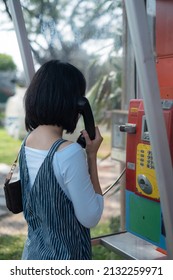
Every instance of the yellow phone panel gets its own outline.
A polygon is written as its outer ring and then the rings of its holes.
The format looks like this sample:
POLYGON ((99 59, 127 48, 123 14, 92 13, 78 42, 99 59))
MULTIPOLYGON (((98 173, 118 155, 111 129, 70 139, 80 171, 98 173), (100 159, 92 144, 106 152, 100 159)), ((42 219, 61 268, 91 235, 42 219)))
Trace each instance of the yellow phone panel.
POLYGON ((136 184, 137 192, 145 196, 155 199, 159 199, 160 197, 159 191, 156 179, 156 174, 154 166, 152 153, 151 149, 151 145, 141 143, 137 145, 137 151, 136 170, 136 184))

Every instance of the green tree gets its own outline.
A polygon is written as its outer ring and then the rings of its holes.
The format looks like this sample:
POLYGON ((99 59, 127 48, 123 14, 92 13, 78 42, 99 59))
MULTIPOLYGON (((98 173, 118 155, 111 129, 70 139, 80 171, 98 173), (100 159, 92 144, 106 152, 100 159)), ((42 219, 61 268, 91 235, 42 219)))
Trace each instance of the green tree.
MULTIPOLYGON (((119 89, 121 85, 119 84, 121 71, 120 55, 119 52, 122 48, 122 0, 31 0, 21 0, 24 17, 29 39, 34 57, 37 63, 41 65, 47 60, 56 58, 70 62, 80 68, 83 72, 87 79, 88 91, 96 97, 97 107, 95 110, 99 122, 102 116, 100 109, 106 101, 108 109, 113 107, 118 108, 120 105, 119 99, 121 94, 119 89), (100 84, 99 90, 100 94, 95 94, 91 89, 97 89, 100 84)), ((6 13, 11 17, 8 7, 8 0, 3 0, 6 13)))
POLYGON ((12 56, 11 56, 7 54, 0 54, 0 103, 1 111, 0 109, 1 114, 0 119, 2 119, 4 108, 5 104, 7 100, 10 96, 14 95, 15 89, 16 70, 17 69, 16 65, 13 60, 12 56))
POLYGON ((0 54, 0 71, 11 71, 16 70, 16 65, 13 60, 13 59, 10 55, 4 54, 0 54))

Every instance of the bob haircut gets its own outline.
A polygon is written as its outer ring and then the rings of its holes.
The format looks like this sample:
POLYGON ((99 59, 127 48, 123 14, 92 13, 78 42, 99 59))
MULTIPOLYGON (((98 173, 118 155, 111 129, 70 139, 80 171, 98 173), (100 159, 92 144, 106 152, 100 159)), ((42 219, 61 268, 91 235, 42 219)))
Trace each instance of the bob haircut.
POLYGON ((47 62, 41 66, 34 76, 25 94, 24 100, 25 106, 25 125, 27 131, 31 131, 40 125, 56 125, 63 128, 68 133, 73 133, 76 127, 78 120, 78 115, 79 117, 77 106, 78 98, 85 95, 86 86, 86 82, 84 77, 82 73, 74 66, 68 63, 64 63, 57 60, 52 60, 47 62))

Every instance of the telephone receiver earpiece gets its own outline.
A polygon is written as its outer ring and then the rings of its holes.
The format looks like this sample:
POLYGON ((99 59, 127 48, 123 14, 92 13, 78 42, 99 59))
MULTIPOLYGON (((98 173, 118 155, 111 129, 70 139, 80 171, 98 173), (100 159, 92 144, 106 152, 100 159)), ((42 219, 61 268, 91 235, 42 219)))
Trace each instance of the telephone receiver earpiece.
MULTIPOLYGON (((93 115, 88 99, 85 97, 80 97, 78 101, 78 111, 83 117, 85 129, 87 132, 91 140, 94 140, 95 138, 95 124, 93 115)), ((85 138, 81 134, 78 138, 77 141, 84 149, 86 146, 85 138)))

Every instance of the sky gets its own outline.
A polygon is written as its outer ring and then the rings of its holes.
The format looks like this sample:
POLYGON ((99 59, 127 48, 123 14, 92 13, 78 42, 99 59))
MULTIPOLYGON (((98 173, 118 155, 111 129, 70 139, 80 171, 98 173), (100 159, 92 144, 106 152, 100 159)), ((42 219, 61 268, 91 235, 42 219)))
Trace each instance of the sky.
POLYGON ((19 49, 16 35, 14 30, 7 31, 5 30, 12 29, 13 27, 11 23, 10 24, 6 14, 6 13, 1 12, 4 10, 4 4, 0 3, 0 53, 4 53, 12 56, 13 59, 16 64, 19 71, 23 71, 23 66, 21 57, 19 49))
POLYGON ((19 49, 16 35, 14 31, 0 31, 0 53, 4 53, 12 56, 13 59, 15 63, 16 64, 19 71, 23 71, 23 66, 21 57, 19 49))

